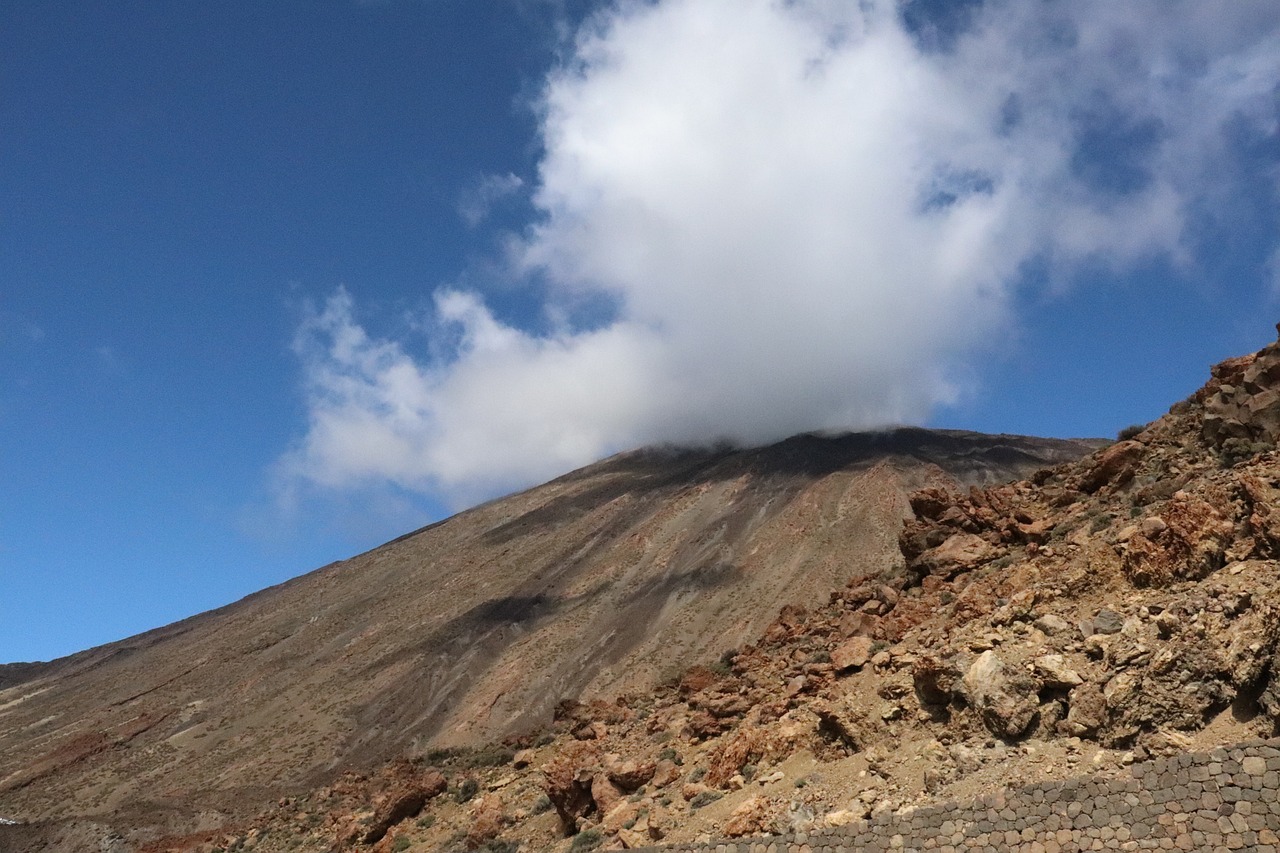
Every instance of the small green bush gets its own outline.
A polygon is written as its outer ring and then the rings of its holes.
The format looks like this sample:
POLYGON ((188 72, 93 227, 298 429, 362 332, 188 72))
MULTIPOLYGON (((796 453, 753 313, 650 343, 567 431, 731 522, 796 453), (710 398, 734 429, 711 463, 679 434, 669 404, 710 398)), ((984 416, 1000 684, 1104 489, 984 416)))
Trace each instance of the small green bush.
POLYGON ((468 802, 475 796, 479 789, 479 785, 476 779, 469 777, 461 782, 455 791, 454 798, 459 805, 468 802))
POLYGON ((412 845, 410 839, 406 836, 401 835, 396 838, 391 848, 392 853, 401 853, 409 848, 412 845))
POLYGON ((1133 439, 1147 428, 1147 424, 1132 424, 1121 429, 1117 436, 1117 441, 1123 441, 1133 439))
POLYGON ((575 836, 570 848, 571 853, 584 853, 587 851, 593 850, 603 842, 603 834, 597 829, 588 829, 579 833, 575 836))
POLYGON ((546 794, 542 794, 535 801, 531 808, 532 814, 541 814, 546 812, 552 808, 552 803, 550 799, 546 794))
POLYGON ((517 853, 519 846, 517 842, 508 840, 493 839, 480 849, 482 853, 517 853))
POLYGON ((688 777, 690 781, 695 783, 700 781, 705 775, 707 771, 705 767, 698 767, 691 771, 688 777))
POLYGON ((416 822, 416 824, 419 828, 428 829, 434 825, 436 819, 434 815, 430 814, 422 815, 416 822))
POLYGON ((720 792, 708 790, 698 793, 690 802, 690 809, 698 809, 719 800, 723 796, 720 792))

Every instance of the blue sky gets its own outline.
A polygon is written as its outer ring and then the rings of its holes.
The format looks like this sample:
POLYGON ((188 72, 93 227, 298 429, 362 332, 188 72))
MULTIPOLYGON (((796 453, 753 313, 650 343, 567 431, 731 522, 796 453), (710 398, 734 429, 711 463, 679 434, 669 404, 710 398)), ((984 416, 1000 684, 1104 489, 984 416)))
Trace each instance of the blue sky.
POLYGON ((907 423, 1049 435, 1104 435, 1157 416, 1204 381, 1211 362, 1260 347, 1275 337, 1280 12, 1268 3, 1071 4, 879 2, 676 0, 626 4, 436 0, 275 3, 12 3, 0 9, 0 471, 0 661, 46 659, 155 627, 357 552, 477 500, 537 482, 616 450, 656 441, 765 441, 797 431, 907 423))

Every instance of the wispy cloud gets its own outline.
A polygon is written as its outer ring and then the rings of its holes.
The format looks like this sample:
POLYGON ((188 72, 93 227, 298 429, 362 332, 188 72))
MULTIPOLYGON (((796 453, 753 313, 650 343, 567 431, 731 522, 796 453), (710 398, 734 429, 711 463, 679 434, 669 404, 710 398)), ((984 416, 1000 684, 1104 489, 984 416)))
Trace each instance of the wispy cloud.
POLYGON ((523 179, 511 173, 503 175, 485 175, 463 193, 458 206, 459 214, 468 225, 475 227, 481 224, 489 215, 491 210, 495 204, 518 193, 524 185, 523 179))
POLYGON ((511 248, 512 276, 549 285, 547 334, 498 322, 477 292, 439 291, 427 330, 435 348, 429 357, 364 332, 349 295, 341 291, 304 322, 297 347, 308 378, 309 427, 281 467, 297 480, 336 490, 376 480, 465 502, 562 471, 615 450, 647 442, 764 441, 802 430, 860 428, 919 420, 962 393, 965 364, 1011 327, 1013 297, 1032 261, 1067 274, 1082 262, 1119 269, 1157 256, 1191 262, 1190 218, 1231 214, 1217 178, 1237 164, 1231 139, 1275 133, 1280 64, 1280 16, 1271 2, 986 2, 944 27, 906 22, 895 2, 834 3, 829 0, 666 0, 612 4, 581 29, 568 59, 547 77, 541 105, 542 160, 531 186, 537 217, 511 248), (617 306, 607 322, 574 326, 575 306, 594 296, 617 306))

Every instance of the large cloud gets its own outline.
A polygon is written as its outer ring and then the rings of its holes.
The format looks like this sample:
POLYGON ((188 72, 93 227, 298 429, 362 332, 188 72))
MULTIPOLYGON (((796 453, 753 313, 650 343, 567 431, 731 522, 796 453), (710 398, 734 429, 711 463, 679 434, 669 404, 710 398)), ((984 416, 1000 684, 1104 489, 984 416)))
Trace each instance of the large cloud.
POLYGON ((310 429, 283 465, 291 477, 331 488, 381 481, 465 501, 550 476, 619 449, 652 442, 765 441, 803 430, 862 428, 919 420, 960 393, 966 362, 1009 327, 1012 298, 1030 261, 1063 273, 1082 261, 1119 268, 1158 255, 1190 260, 1189 218, 1229 214, 1230 200, 1217 191, 1240 136, 1275 134, 1280 15, 1271 0, 969 4, 965 26, 902 11, 889 0, 664 0, 612 4, 581 29, 568 59, 547 77, 542 104, 543 155, 532 190, 538 218, 511 248, 511 273, 550 285, 542 333, 501 324, 475 292, 441 291, 434 302, 435 356, 415 359, 399 343, 367 337, 342 292, 303 326, 298 346, 309 376, 310 429), (586 326, 575 308, 602 295, 617 311, 586 326))

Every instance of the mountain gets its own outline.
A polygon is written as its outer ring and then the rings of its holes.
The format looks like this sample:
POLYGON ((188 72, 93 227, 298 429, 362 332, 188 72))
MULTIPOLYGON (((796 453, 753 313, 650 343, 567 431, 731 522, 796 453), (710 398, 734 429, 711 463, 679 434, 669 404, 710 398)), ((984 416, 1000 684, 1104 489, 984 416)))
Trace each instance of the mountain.
MULTIPOLYGON (((776 520, 738 560, 791 535, 774 553, 785 571, 789 552, 832 555, 843 564, 825 593, 807 590, 800 605, 787 593, 759 603, 774 614, 755 638, 648 690, 560 704, 547 730, 482 748, 414 751, 365 772, 349 772, 296 796, 262 802, 260 815, 191 835, 158 840, 153 850, 328 851, 581 851, 821 829, 873 817, 889 820, 915 807, 978 801, 977 813, 1015 824, 1019 814, 1000 811, 1008 785, 1037 783, 1044 814, 1060 821, 1050 849, 1146 849, 1168 843, 1118 834, 1137 808, 1154 821, 1186 821, 1175 849, 1220 849, 1202 842, 1216 832, 1230 849, 1272 850, 1277 843, 1273 756, 1245 771, 1226 746, 1280 736, 1280 350, 1279 344, 1215 366, 1208 384, 1163 417, 1080 459, 1042 468, 1023 481, 962 489, 934 474, 902 478, 917 485, 895 535, 898 554, 849 547, 838 510, 853 493, 835 484, 902 472, 899 461, 823 474, 811 468, 776 520), (1093 840, 1064 840, 1083 827, 1056 792, 1127 791, 1093 840), (1168 813, 1130 767, 1152 758, 1173 758, 1155 769, 1164 792, 1183 790, 1202 807, 1197 812, 1168 813), (1192 752, 1208 754, 1196 775, 1186 772, 1192 752), (1244 790, 1268 774, 1267 793, 1244 790)), ((802 841, 760 847, 806 849, 802 841)), ((952 440, 914 434, 910 441, 952 440)))
POLYGON ((897 537, 915 490, 996 484, 1083 455, 1100 443, 903 429, 879 433, 797 437, 762 449, 652 449, 622 454, 522 493, 485 504, 355 557, 178 623, 52 662, 0 666, 0 816, 31 822, 82 818, 124 831, 203 829, 244 818, 268 802, 331 782, 344 770, 375 770, 388 760, 434 748, 472 745, 549 726, 558 703, 652 690, 697 662, 714 663, 725 651, 755 640, 786 603, 808 607, 854 576, 893 577, 903 572, 897 537))

